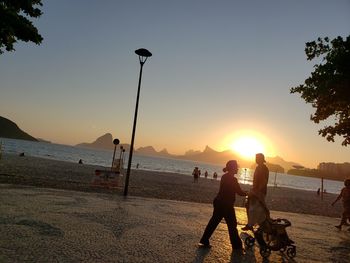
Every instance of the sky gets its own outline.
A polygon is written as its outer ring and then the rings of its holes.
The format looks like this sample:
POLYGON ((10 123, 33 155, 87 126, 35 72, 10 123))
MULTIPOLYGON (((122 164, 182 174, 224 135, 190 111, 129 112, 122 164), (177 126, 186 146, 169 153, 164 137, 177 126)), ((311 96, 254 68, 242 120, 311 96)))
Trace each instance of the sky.
POLYGON ((228 150, 239 136, 250 135, 263 145, 265 155, 273 157, 277 155, 288 161, 293 161, 314 169, 321 162, 350 162, 350 147, 341 146, 340 138, 333 143, 318 135, 318 130, 324 127, 325 123, 315 124, 309 120, 314 109, 296 94, 290 94, 290 88, 304 83, 318 61, 307 61, 304 50, 305 43, 323 37, 349 36, 350 27, 350 1, 307 0, 283 1, 182 0, 174 1, 160 0, 156 1, 68 0, 53 1, 43 0, 43 16, 32 21, 44 39, 41 45, 20 42, 15 45, 16 52, 6 52, 0 56, 0 115, 17 123, 20 128, 35 137, 61 144, 74 145, 84 142, 91 142, 106 133, 110 133, 124 143, 130 143, 134 114, 140 65, 135 50, 139 48, 146 48, 154 55, 144 64, 135 141, 135 148, 152 145, 158 151, 166 148, 171 154, 183 154, 188 150, 203 150, 207 144, 216 151, 228 150))

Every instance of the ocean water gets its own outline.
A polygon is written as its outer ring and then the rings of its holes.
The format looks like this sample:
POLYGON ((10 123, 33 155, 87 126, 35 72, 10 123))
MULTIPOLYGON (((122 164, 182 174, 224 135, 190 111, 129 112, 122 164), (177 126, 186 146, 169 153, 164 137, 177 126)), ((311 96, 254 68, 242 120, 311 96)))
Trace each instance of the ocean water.
MULTIPOLYGON (((24 152, 26 155, 70 162, 78 162, 81 158, 85 164, 89 164, 110 167, 112 162, 113 154, 113 150, 90 149, 44 142, 35 142, 3 138, 0 138, 3 153, 16 154, 24 152)), ((192 171, 196 165, 202 172, 201 178, 207 170, 209 174, 208 178, 212 178, 213 173, 217 172, 219 180, 222 173, 222 169, 224 164, 218 165, 193 161, 140 155, 134 154, 132 162, 132 168, 136 168, 136 165, 139 164, 139 169, 153 171, 170 172, 182 174, 185 176, 192 176, 192 171)), ((270 172, 269 181, 270 186, 284 187, 312 191, 316 191, 321 186, 321 180, 316 178, 298 176, 294 176, 286 174, 270 172)), ((252 184, 252 179, 254 170, 248 168, 240 167, 237 177, 240 183, 247 184, 252 184)), ((324 188, 330 193, 339 193, 343 186, 343 182, 328 180, 324 180, 324 188)), ((115 157, 119 158, 122 154, 117 146, 115 157)), ((128 152, 125 152, 124 168, 127 164, 128 152)))

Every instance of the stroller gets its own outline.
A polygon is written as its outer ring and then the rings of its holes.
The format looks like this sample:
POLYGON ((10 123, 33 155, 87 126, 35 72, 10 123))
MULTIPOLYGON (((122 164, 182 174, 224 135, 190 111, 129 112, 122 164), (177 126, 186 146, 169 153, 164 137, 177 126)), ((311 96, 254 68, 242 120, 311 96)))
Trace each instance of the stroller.
POLYGON ((296 256, 296 247, 293 242, 288 236, 286 229, 287 227, 291 226, 291 222, 286 219, 270 219, 269 212, 265 205, 254 196, 246 197, 246 202, 247 212, 249 213, 249 217, 248 224, 255 225, 251 222, 257 223, 259 227, 252 229, 253 235, 246 233, 245 235, 244 242, 247 248, 251 248, 254 244, 256 240, 260 248, 259 252, 263 258, 268 258, 272 251, 277 251, 286 252, 288 257, 293 258, 296 256))

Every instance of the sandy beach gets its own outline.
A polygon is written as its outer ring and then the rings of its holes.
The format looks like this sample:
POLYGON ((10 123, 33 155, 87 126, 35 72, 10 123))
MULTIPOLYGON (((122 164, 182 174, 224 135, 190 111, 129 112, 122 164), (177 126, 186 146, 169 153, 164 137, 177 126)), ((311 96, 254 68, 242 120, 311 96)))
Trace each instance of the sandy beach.
MULTIPOLYGON (((113 190, 105 189, 98 189, 90 185, 95 176, 93 172, 97 169, 107 169, 104 167, 59 161, 48 159, 26 156, 22 157, 5 153, 0 161, 0 183, 6 183, 75 190, 89 192, 102 192, 120 195, 123 195, 124 177, 120 177, 119 187, 113 190)), ((200 178, 199 183, 193 183, 192 177, 173 173, 158 172, 139 170, 133 170, 130 177, 129 186, 129 196, 136 196, 202 203, 211 203, 217 192, 219 187, 219 181, 208 179, 200 178)), ((336 198, 336 194, 325 194, 323 200, 314 192, 278 187, 271 187, 268 189, 267 204, 271 210, 324 216, 333 217, 340 217, 342 211, 341 202, 338 202, 333 208, 330 204, 336 198)), ((235 206, 242 207, 244 202, 243 197, 237 197, 235 206)), ((248 190, 250 185, 242 185, 243 189, 248 190)))

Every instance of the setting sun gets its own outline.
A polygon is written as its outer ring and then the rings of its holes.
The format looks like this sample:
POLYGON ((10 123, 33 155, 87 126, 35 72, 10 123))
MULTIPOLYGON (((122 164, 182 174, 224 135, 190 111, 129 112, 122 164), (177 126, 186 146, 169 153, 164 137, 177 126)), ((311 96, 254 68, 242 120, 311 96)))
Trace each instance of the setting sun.
POLYGON ((231 149, 239 154, 244 158, 252 158, 257 153, 264 152, 264 147, 262 143, 255 138, 250 136, 244 136, 236 139, 231 145, 231 149))
POLYGON ((227 133, 227 135, 222 139, 220 147, 217 147, 221 150, 230 150, 241 157, 245 159, 250 161, 254 161, 256 153, 262 153, 266 156, 272 157, 276 155, 276 151, 273 143, 266 135, 259 131, 255 129, 244 129, 238 130, 231 133, 227 133))

